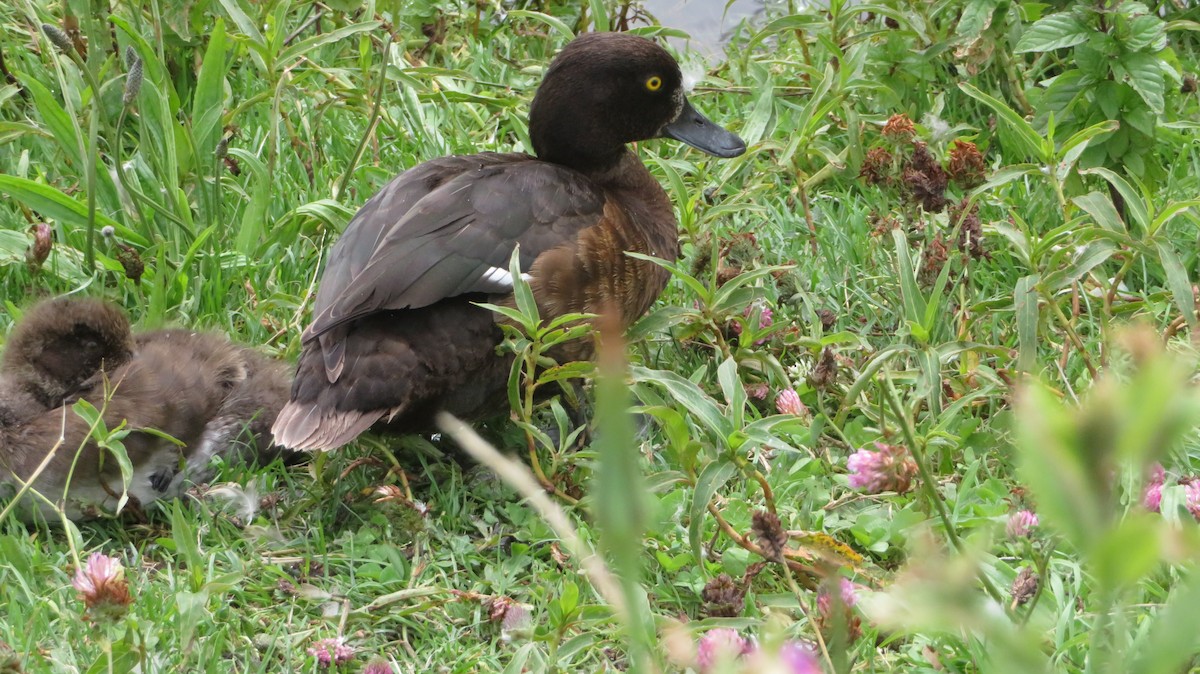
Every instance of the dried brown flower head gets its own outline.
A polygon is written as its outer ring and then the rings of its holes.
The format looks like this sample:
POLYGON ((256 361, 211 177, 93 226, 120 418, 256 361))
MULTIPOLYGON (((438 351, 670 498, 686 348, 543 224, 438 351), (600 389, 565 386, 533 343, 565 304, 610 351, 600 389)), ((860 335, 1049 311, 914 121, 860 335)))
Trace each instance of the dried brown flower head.
POLYGON ((835 327, 837 319, 836 313, 829 309, 819 309, 816 313, 824 331, 828 332, 835 327))
POLYGON ((1039 584, 1039 577, 1032 567, 1024 566, 1014 580, 1011 590, 1012 600, 1014 606, 1019 606, 1028 602, 1036 592, 1039 584))
POLYGON ((891 116, 885 124, 882 130, 883 136, 890 141, 897 144, 903 143, 912 138, 915 132, 914 125, 911 119, 904 112, 891 116))
POLYGON ((893 165, 894 157, 886 148, 878 147, 868 151, 864 159, 859 175, 869 185, 885 185, 892 182, 894 169, 893 165))
POLYGON ((140 280, 144 272, 145 266, 137 250, 126 244, 117 242, 116 259, 123 267, 126 277, 131 280, 137 285, 140 285, 140 280))
POLYGON ((943 268, 948 258, 948 250, 939 232, 926 248, 918 275, 919 282, 927 287, 935 283, 943 268))
POLYGON ((984 247, 984 242, 981 221, 979 217, 977 205, 972 204, 969 210, 964 214, 968 201, 965 197, 959 204, 950 205, 950 224, 959 226, 958 247, 964 254, 968 254, 974 259, 990 258, 990 256, 984 247))
POLYGON ((831 347, 826 346, 822 351, 817 362, 808 377, 809 384, 815 388, 820 389, 824 389, 834 382, 836 377, 838 368, 837 361, 834 351, 831 347))
POLYGON ((926 143, 919 141, 913 141, 913 154, 903 168, 902 181, 906 195, 912 203, 921 205, 924 210, 931 213, 941 212, 948 203, 945 194, 949 176, 929 151, 926 143))
POLYGON ((975 187, 982 183, 985 177, 986 167, 983 157, 974 143, 961 140, 955 140, 950 151, 948 172, 952 179, 962 187, 968 189, 975 187))
POLYGON ((751 531, 765 558, 775 561, 782 561, 788 537, 777 515, 765 510, 758 510, 752 515, 751 531))
POLYGON ((707 582, 702 592, 702 598, 705 602, 704 611, 708 617, 736 617, 741 615, 745 607, 745 590, 727 574, 723 573, 707 582))

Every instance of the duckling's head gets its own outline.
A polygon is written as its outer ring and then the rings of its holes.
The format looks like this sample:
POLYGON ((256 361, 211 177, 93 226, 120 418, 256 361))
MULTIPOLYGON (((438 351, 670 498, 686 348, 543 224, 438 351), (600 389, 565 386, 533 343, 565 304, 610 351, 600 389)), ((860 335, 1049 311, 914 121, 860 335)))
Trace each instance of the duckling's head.
POLYGON ((538 158, 586 171, 610 169, 620 158, 626 143, 669 136, 719 158, 741 155, 747 147, 739 137, 706 119, 689 104, 679 66, 671 55, 649 39, 621 33, 594 33, 581 35, 566 46, 552 61, 536 94, 530 112, 530 136, 538 158))
POLYGON ((63 398, 78 392, 85 383, 102 369, 111 370, 127 361, 133 351, 134 345, 127 316, 120 308, 98 299, 57 298, 39 303, 26 312, 9 337, 0 366, 8 382, 27 391, 49 408, 61 404, 63 398))

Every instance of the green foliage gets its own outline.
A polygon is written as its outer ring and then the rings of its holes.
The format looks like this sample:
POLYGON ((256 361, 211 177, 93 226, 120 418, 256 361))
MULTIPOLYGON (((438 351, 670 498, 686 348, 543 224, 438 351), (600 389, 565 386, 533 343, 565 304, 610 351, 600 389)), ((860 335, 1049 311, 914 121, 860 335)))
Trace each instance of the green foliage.
MULTIPOLYGON (((588 315, 545 320, 515 266, 516 300, 496 310, 513 360, 508 418, 485 425, 493 440, 523 455, 571 516, 586 544, 602 551, 632 611, 623 624, 539 515, 442 438, 377 437, 294 466, 222 466, 215 484, 135 520, 27 527, 0 516, 0 636, 28 670, 121 671, 313 671, 313 641, 343 635, 358 651, 352 671, 377 652, 405 671, 599 671, 623 666, 683 672, 693 639, 713 626, 731 626, 765 644, 850 637, 849 626, 829 626, 812 590, 836 574, 857 582, 862 635, 821 659, 826 671, 1175 672, 1196 667, 1199 442, 1194 391, 1197 251, 1199 10, 1181 5, 883 1, 790 11, 773 4, 762 21, 733 30, 724 60, 705 66, 684 53, 689 70, 707 70, 691 100, 752 143, 747 155, 721 163, 664 140, 636 148, 677 207, 683 253, 679 261, 652 260, 672 274, 662 300, 625 335, 628 364, 556 362, 557 346, 594 333, 588 315), (136 598, 127 618, 109 635, 84 622, 69 578, 88 548, 122 557, 136 598), (850 486, 848 458, 878 442, 903 447, 918 467, 910 491, 869 494, 850 486), (773 512, 787 533, 786 564, 766 557, 755 513, 773 512), (1152 463, 1165 467, 1159 514, 1142 506, 1152 463), (1007 536, 1004 523, 1022 509, 1041 518, 1031 535, 1007 536), (719 602, 703 591, 725 574, 735 590, 719 602), (1122 342, 1120 325, 1137 321, 1154 334, 1122 342), (967 142, 979 153, 978 180, 963 172, 967 142), (527 610, 531 625, 505 623, 527 610)), ((530 149, 525 112, 548 58, 576 31, 627 24, 637 9, 597 0, 556 3, 206 1, 189 3, 24 0, 0 5, 0 136, 0 269, 8 322, 27 296, 81 291, 121 302, 143 327, 169 323, 223 330, 282 357, 294 357, 325 252, 357 208, 398 171, 442 154, 530 149), (53 250, 34 265, 31 225, 51 226, 53 250), (67 29, 68 50, 55 46, 41 24, 67 29)), ((102 429, 95 411, 81 406, 109 460, 121 462, 124 427, 102 429)), ((641 34, 671 36, 672 29, 637 25, 641 34)))

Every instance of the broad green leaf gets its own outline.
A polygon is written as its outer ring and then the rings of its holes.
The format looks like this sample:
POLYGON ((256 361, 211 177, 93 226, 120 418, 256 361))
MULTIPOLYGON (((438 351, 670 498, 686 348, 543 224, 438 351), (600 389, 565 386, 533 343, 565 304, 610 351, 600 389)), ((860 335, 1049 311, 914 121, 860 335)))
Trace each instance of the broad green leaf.
POLYGON ((34 78, 23 78, 22 84, 31 95, 41 121, 49 130, 76 171, 83 172, 82 145, 82 131, 46 87, 34 78))
POLYGON ((730 356, 717 369, 718 380, 726 403, 733 416, 732 422, 733 428, 738 429, 744 425, 745 404, 747 399, 745 389, 738 374, 737 361, 730 356))
POLYGON ((892 231, 896 252, 898 277, 905 320, 916 325, 922 325, 925 316, 926 304, 925 299, 920 290, 909 251, 909 244, 906 233, 899 228, 892 231))
POLYGON ((1132 19, 1128 36, 1124 42, 1124 48, 1133 52, 1146 50, 1156 52, 1166 47, 1165 23, 1158 17, 1152 14, 1143 14, 1132 19))
POLYGON ((1136 52, 1126 54, 1113 64, 1113 72, 1118 80, 1131 86, 1154 112, 1162 113, 1164 109, 1165 78, 1159 57, 1144 53, 1136 52))
POLYGON ((999 0, 968 0, 962 8, 962 13, 956 28, 957 36, 972 38, 977 37, 991 25, 993 14, 999 3, 999 0))
POLYGON ((198 77, 192 107, 192 125, 195 157, 198 173, 209 175, 211 170, 217 163, 215 149, 223 128, 221 121, 224 110, 225 76, 227 69, 227 44, 224 19, 217 19, 211 34, 198 77))
POLYGON ((377 21, 369 21, 341 27, 326 33, 319 34, 296 43, 281 52, 275 62, 286 68, 294 60, 323 45, 347 39, 357 34, 376 30, 381 24, 377 21))
POLYGON ((733 431, 732 425, 716 402, 706 394, 694 383, 672 371, 654 370, 639 366, 632 366, 631 373, 633 381, 652 384, 665 388, 672 398, 686 408, 693 417, 717 439, 725 440, 733 431))
POLYGON ((589 0, 590 17, 593 25, 594 32, 610 32, 609 22, 608 9, 603 0, 589 0))
POLYGON ((1096 576, 1100 592, 1111 591, 1127 587, 1146 575, 1159 563, 1161 542, 1158 530, 1150 516, 1144 513, 1139 513, 1120 522, 1115 528, 1107 530, 1092 553, 1089 560, 1096 576))
POLYGON ((1066 267, 1046 274, 1043 286, 1050 292, 1056 292, 1075 283, 1090 271, 1110 258, 1117 248, 1111 242, 1104 240, 1097 240, 1084 246, 1066 267))
POLYGON ((1087 194, 1073 198, 1072 201, 1090 215, 1098 225, 1107 230, 1119 233, 1125 233, 1125 227, 1110 198, 1106 195, 1099 192, 1091 192, 1087 194))
POLYGON ((1187 200, 1185 201, 1173 202, 1164 207, 1154 218, 1149 230, 1149 234, 1153 236, 1158 232, 1160 228, 1182 213, 1189 211, 1194 208, 1200 207, 1200 200, 1187 200))
POLYGON ((1020 142, 1022 147, 1028 155, 1038 159, 1045 164, 1049 164, 1053 158, 1042 138, 1024 118, 1003 102, 981 91, 969 83, 961 82, 958 87, 972 97, 986 105, 997 113, 1003 123, 1013 131, 1020 142))
POLYGON ((746 122, 739 134, 744 140, 747 146, 752 146, 762 140, 766 132, 775 108, 776 99, 773 87, 769 81, 761 84, 746 122))
POLYGON ((1155 244, 1166 273, 1168 284, 1171 290, 1176 306, 1184 317, 1193 333, 1197 327, 1196 308, 1194 295, 1188 273, 1173 247, 1167 242, 1156 240, 1155 244))
MULTIPOLYGON (((87 205, 68 196, 51 186, 16 176, 0 174, 0 191, 8 195, 49 219, 79 227, 87 226, 87 205)), ((145 246, 149 243, 142 237, 101 212, 96 213, 96 223, 98 227, 113 226, 121 238, 139 246, 145 246)))
POLYGON ((511 19, 531 19, 542 23, 552 28, 560 34, 565 40, 569 40, 574 37, 574 33, 570 27, 560 19, 543 13, 529 10, 511 10, 506 15, 511 19))
POLYGON ((708 506, 714 495, 737 471, 737 466, 728 460, 720 459, 711 462, 704 468, 697 480, 690 507, 689 518, 689 540, 698 566, 701 570, 705 569, 703 550, 704 528, 708 506))
POLYGON ((1037 21, 1024 32, 1014 48, 1015 53, 1034 52, 1043 52, 1077 45, 1087 41, 1095 32, 1071 12, 1060 12, 1043 18, 1037 21))
POLYGON ((1095 174, 1101 176, 1116 188, 1124 200, 1125 210, 1130 219, 1130 225, 1137 225, 1143 234, 1147 233, 1151 222, 1143 197, 1128 181, 1110 169, 1102 167, 1096 167, 1081 171, 1080 174, 1095 174))
POLYGON ((1039 278, 1036 274, 1019 278, 1014 291, 1014 306, 1018 337, 1018 370, 1031 374, 1035 368, 1038 338, 1038 297, 1036 286, 1039 278))

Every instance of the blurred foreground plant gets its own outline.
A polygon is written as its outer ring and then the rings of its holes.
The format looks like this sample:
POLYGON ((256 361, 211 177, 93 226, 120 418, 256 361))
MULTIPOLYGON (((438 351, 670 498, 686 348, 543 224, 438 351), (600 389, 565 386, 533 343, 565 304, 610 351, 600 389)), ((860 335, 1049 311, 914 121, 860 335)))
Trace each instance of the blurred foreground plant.
POLYGON ((1142 507, 1143 481, 1154 461, 1169 461, 1200 425, 1200 393, 1190 383, 1196 360, 1164 351, 1159 336, 1148 328, 1129 328, 1120 333, 1127 365, 1107 372, 1079 403, 1070 403, 1044 384, 1032 382, 1020 392, 1014 424, 1021 473, 1040 515, 1023 515, 1023 521, 1051 531, 1051 541, 1036 556, 1037 573, 1026 566, 1013 582, 1013 608, 1023 607, 1019 614, 1005 615, 1004 608, 978 591, 976 568, 992 578, 1007 573, 1004 562, 986 557, 982 542, 974 541, 963 553, 950 556, 928 542, 889 592, 868 600, 867 614, 882 624, 910 634, 937 632, 966 643, 966 650, 978 658, 982 672, 1126 672, 1173 674, 1200 655, 1200 616, 1193 609, 1200 596, 1200 576, 1193 561, 1200 555, 1200 534, 1180 499, 1160 517, 1142 507))

